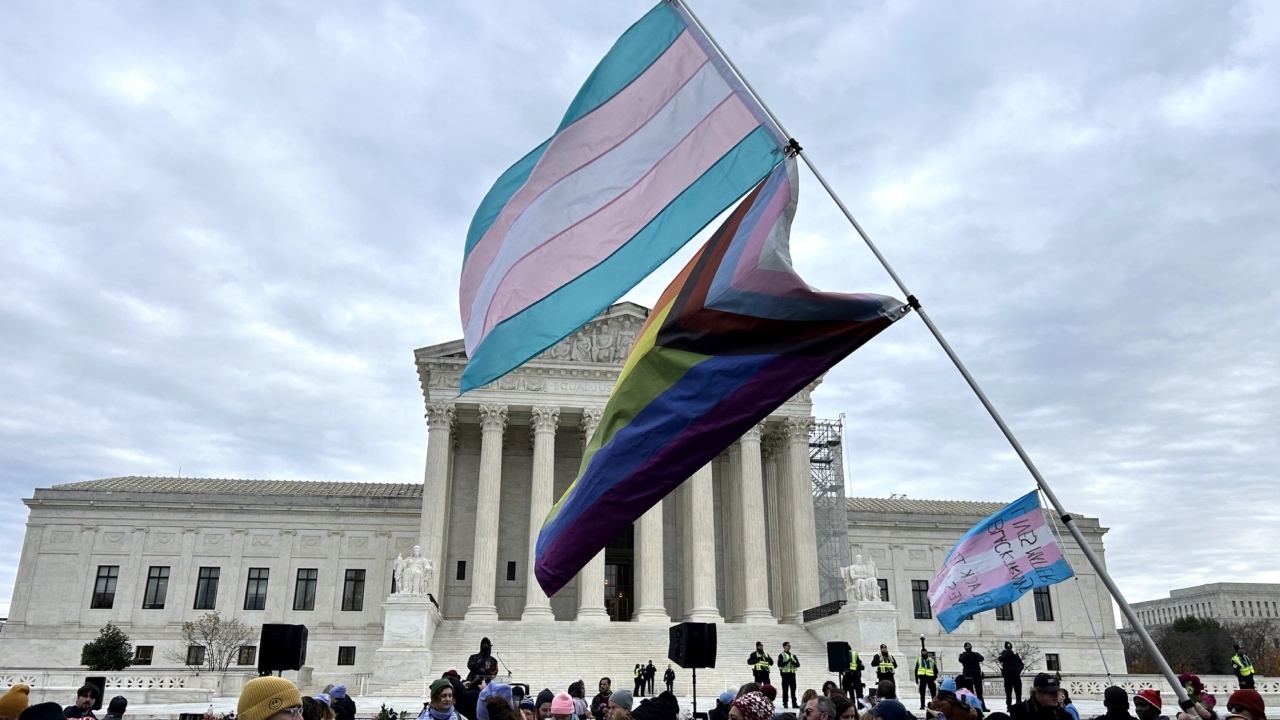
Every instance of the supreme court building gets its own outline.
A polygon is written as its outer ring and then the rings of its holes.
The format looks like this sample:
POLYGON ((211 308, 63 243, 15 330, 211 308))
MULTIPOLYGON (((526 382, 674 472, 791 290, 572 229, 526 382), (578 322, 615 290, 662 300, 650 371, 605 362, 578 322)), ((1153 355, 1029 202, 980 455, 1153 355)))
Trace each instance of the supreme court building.
MULTIPOLYGON (((441 623, 431 644, 435 673, 462 665, 482 632, 493 635, 518 663, 564 663, 563 653, 542 653, 547 632, 570 638, 608 637, 616 655, 594 656, 587 670, 629 676, 631 662, 664 658, 666 627, 684 620, 720 623, 721 653, 746 656, 756 637, 791 644, 819 667, 823 644, 805 629, 803 613, 843 595, 831 576, 856 553, 876 561, 882 597, 899 611, 898 636, 906 658, 923 634, 944 660, 961 646, 1028 637, 1063 672, 1094 672, 1101 669, 1091 626, 1099 633, 1111 670, 1125 667, 1110 599, 1077 551, 1063 548, 1082 580, 1057 585, 943 635, 921 600, 955 540, 1003 503, 843 497, 843 475, 835 515, 824 518, 816 490, 815 454, 835 439, 815 443, 810 385, 615 538, 567 587, 548 598, 533 579, 533 548, 541 520, 570 483, 647 309, 622 302, 532 361, 489 385, 459 396, 459 379, 467 361, 461 339, 415 351, 427 427, 424 477, 359 483, 124 477, 38 487, 26 501, 30 514, 8 622, 0 635, 0 668, 76 666, 80 648, 109 621, 129 632, 142 665, 182 667, 181 623, 213 611, 250 625, 297 622, 310 628, 308 661, 317 685, 375 674, 374 656, 386 641, 383 604, 392 590, 392 564, 418 547, 433 567, 426 584, 441 623)), ((1094 518, 1080 518, 1082 528, 1101 555, 1104 530, 1094 518)), ((255 649, 249 645, 239 659, 252 666, 255 649)))

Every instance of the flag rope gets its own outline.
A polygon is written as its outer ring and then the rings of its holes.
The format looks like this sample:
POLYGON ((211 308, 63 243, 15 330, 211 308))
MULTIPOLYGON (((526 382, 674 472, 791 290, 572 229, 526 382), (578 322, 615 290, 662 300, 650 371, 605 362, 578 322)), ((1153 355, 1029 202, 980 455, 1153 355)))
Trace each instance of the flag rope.
MULTIPOLYGON (((1072 566, 1074 583, 1077 589, 1099 653, 1106 674, 1110 683, 1114 683, 1095 625, 1081 586, 1079 573, 1075 573, 1072 566)), ((1056 523, 1051 522, 1047 524, 1059 545, 1063 545, 1061 536, 1056 527, 1056 523)), ((1070 559, 1064 555, 1063 559, 1071 566, 1070 559)))
MULTIPOLYGON (((906 298, 988 413, 1019 457, 1074 539, 1159 667, 1178 699, 1181 708, 1188 711, 1194 704, 1144 626, 1071 516, 1066 511, 1049 485, 1003 418, 941 332, 882 253, 806 153, 801 149, 798 154, 906 298)), ((791 137, 776 116, 691 8, 686 0, 665 0, 679 12, 688 16, 690 26, 697 29, 736 75, 761 109, 784 137, 791 137)))

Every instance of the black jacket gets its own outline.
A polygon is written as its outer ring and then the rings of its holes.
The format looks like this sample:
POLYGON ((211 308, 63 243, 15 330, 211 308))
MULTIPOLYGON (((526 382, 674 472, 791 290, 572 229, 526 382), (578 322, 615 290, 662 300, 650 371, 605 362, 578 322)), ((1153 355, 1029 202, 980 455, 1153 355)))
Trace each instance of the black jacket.
POLYGON ((64 717, 69 718, 90 718, 94 720, 98 720, 91 710, 82 710, 79 706, 73 705, 64 708, 64 717))
POLYGON ((728 710, 729 706, 720 704, 717 702, 716 706, 707 713, 708 720, 729 720, 728 710))
POLYGON ((1046 707, 1039 704, 1035 698, 1033 692, 1033 696, 1024 702, 1013 705, 1009 712, 1011 720, 1074 720, 1073 716, 1064 708, 1055 706, 1046 707))
POLYGON ((1022 674, 1024 667, 1022 659, 1013 650, 1005 649, 998 657, 999 664, 1000 662, 1002 675, 1009 678, 1017 677, 1022 674))
POLYGON ((490 654, 484 654, 479 652, 472 655, 468 658, 467 665, 469 672, 465 681, 472 682, 478 677, 492 677, 498 675, 498 667, 497 660, 490 654))
POLYGON ((357 710, 354 702, 349 696, 338 699, 334 699, 332 707, 337 720, 354 720, 357 710))
POLYGON ((673 683, 676 677, 673 669, 669 668, 664 672, 664 683, 673 683))
POLYGON ((747 663, 750 666, 754 666, 759 662, 765 662, 767 665, 772 666, 773 662, 772 658, 765 651, 753 651, 749 656, 747 663))
POLYGON ((1127 710, 1116 708, 1108 708, 1105 714, 1093 719, 1096 720, 1137 720, 1127 710))
POLYGON ((984 656, 976 652, 970 650, 960 653, 958 659, 962 667, 963 674, 968 677, 978 680, 983 678, 981 664, 984 660, 984 656))

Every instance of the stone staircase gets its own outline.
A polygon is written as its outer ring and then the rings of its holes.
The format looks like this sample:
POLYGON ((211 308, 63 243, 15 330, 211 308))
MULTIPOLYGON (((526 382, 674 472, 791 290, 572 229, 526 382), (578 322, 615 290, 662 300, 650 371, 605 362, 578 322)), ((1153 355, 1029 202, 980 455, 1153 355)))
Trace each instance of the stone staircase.
MULTIPOLYGON (((510 681, 528 684, 535 693, 544 687, 559 691, 580 678, 586 683, 588 701, 595 693, 599 677, 609 676, 615 688, 631 689, 634 665, 652 660, 658 670, 654 689, 663 691, 662 675, 668 664, 669 625, 664 624, 549 622, 545 623, 444 621, 438 628, 433 639, 432 677, 454 668, 465 678, 467 657, 478 650, 481 637, 489 637, 504 666, 500 665, 501 680, 510 668, 510 681)), ((800 627, 789 625, 750 625, 718 623, 717 668, 698 669, 698 697, 707 698, 752 680, 751 671, 746 662, 758 639, 775 661, 784 640, 789 641, 802 666, 796 676, 799 694, 809 687, 818 688, 834 675, 826 672, 826 646, 800 627)), ((691 672, 673 665, 676 672, 675 693, 681 697, 691 695, 691 672)), ((782 691, 776 667, 771 671, 771 681, 782 691)))

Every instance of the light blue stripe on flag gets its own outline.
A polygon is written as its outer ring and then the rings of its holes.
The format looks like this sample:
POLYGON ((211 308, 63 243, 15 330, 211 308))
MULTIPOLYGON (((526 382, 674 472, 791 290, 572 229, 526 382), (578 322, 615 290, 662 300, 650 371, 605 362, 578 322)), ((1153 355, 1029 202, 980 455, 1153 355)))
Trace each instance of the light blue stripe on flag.
MULTIPOLYGON (((1015 602, 1025 594, 1025 590, 1019 590, 1014 584, 1007 584, 953 606, 937 615, 937 620, 944 630, 949 633, 955 630, 961 623, 979 613, 1015 602)), ((1046 577, 1054 578, 1048 582, 1037 578, 1032 587, 1043 587, 1063 581, 1075 575, 1064 557, 1041 571, 1046 577)))

